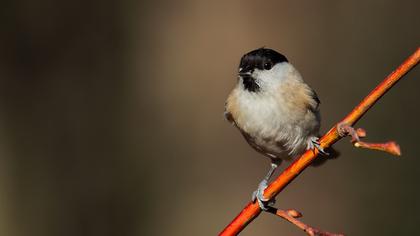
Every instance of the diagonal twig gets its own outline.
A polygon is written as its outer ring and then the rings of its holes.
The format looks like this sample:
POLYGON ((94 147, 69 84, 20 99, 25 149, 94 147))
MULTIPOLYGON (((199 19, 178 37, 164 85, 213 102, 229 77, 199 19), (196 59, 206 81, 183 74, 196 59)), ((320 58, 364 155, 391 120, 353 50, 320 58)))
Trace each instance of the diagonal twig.
POLYGON ((268 207, 268 212, 278 216, 288 221, 296 226, 305 232, 307 235, 312 236, 345 236, 342 234, 337 234, 324 231, 321 230, 308 225, 297 219, 298 218, 302 217, 302 214, 298 211, 294 209, 284 210, 277 209, 273 207, 268 207))

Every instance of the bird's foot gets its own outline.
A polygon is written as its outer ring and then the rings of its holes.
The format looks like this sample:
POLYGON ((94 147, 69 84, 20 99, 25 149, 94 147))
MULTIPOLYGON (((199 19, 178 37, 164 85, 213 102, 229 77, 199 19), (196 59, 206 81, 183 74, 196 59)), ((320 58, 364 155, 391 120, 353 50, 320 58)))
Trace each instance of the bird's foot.
POLYGON ((264 197, 264 190, 267 188, 268 184, 267 180, 264 180, 260 182, 260 183, 257 190, 253 192, 252 199, 252 201, 257 201, 260 207, 263 211, 267 211, 269 208, 269 207, 274 205, 275 203, 275 199, 271 199, 271 200, 264 197))
POLYGON ((320 153, 323 155, 327 156, 330 154, 324 150, 321 146, 319 140, 319 138, 317 137, 313 137, 312 136, 311 141, 309 145, 309 148, 307 149, 312 149, 316 148, 319 152, 320 153))

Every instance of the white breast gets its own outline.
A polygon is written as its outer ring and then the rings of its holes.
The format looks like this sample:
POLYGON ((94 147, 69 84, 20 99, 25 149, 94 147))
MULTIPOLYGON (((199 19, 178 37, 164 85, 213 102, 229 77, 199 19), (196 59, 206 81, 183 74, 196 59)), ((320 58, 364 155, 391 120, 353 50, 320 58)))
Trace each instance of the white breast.
POLYGON ((232 116, 239 129, 246 134, 247 139, 250 144, 259 151, 264 151, 268 156, 285 158, 292 157, 306 150, 311 137, 317 135, 319 127, 319 121, 315 113, 307 109, 308 99, 312 99, 308 94, 307 88, 309 88, 299 77, 298 79, 284 80, 280 83, 274 86, 272 84, 258 92, 250 92, 244 89, 240 84, 233 90, 228 99, 226 105, 226 109, 232 116))

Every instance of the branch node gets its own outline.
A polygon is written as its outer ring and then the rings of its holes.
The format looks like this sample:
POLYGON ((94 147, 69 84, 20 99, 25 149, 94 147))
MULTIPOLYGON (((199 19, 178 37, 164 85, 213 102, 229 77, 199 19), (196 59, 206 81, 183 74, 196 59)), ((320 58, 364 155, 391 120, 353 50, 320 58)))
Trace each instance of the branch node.
POLYGON ((367 133, 366 132, 363 128, 357 128, 356 130, 356 134, 357 134, 359 138, 363 138, 366 137, 367 133))
POLYGON ((285 212, 294 218, 299 218, 303 216, 302 213, 294 209, 287 209, 289 210, 285 210, 285 212))
POLYGON ((400 156, 401 154, 400 148, 398 144, 394 141, 390 141, 385 143, 371 143, 359 141, 361 137, 366 137, 366 132, 365 130, 361 128, 355 129, 347 123, 342 122, 337 125, 337 129, 340 136, 343 137, 347 136, 351 136, 351 141, 355 147, 360 148, 383 151, 389 153, 393 155, 400 156))

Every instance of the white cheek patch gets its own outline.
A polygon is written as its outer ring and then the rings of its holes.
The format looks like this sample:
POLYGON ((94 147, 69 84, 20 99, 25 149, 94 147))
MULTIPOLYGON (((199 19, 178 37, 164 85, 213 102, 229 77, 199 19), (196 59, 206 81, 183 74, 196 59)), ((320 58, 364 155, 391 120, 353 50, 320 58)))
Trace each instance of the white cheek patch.
POLYGON ((268 70, 255 70, 253 74, 254 78, 258 81, 260 86, 261 86, 262 90, 268 91, 277 90, 278 86, 279 86, 286 81, 298 81, 302 82, 303 80, 301 76, 297 70, 290 63, 284 62, 275 65, 272 69, 268 70))
POLYGON ((255 69, 253 73, 252 74, 253 76, 262 89, 263 90, 267 91, 274 90, 285 80, 287 80, 291 78, 293 73, 291 73, 294 69, 293 70, 293 66, 288 63, 279 63, 269 70, 263 70, 255 69))

